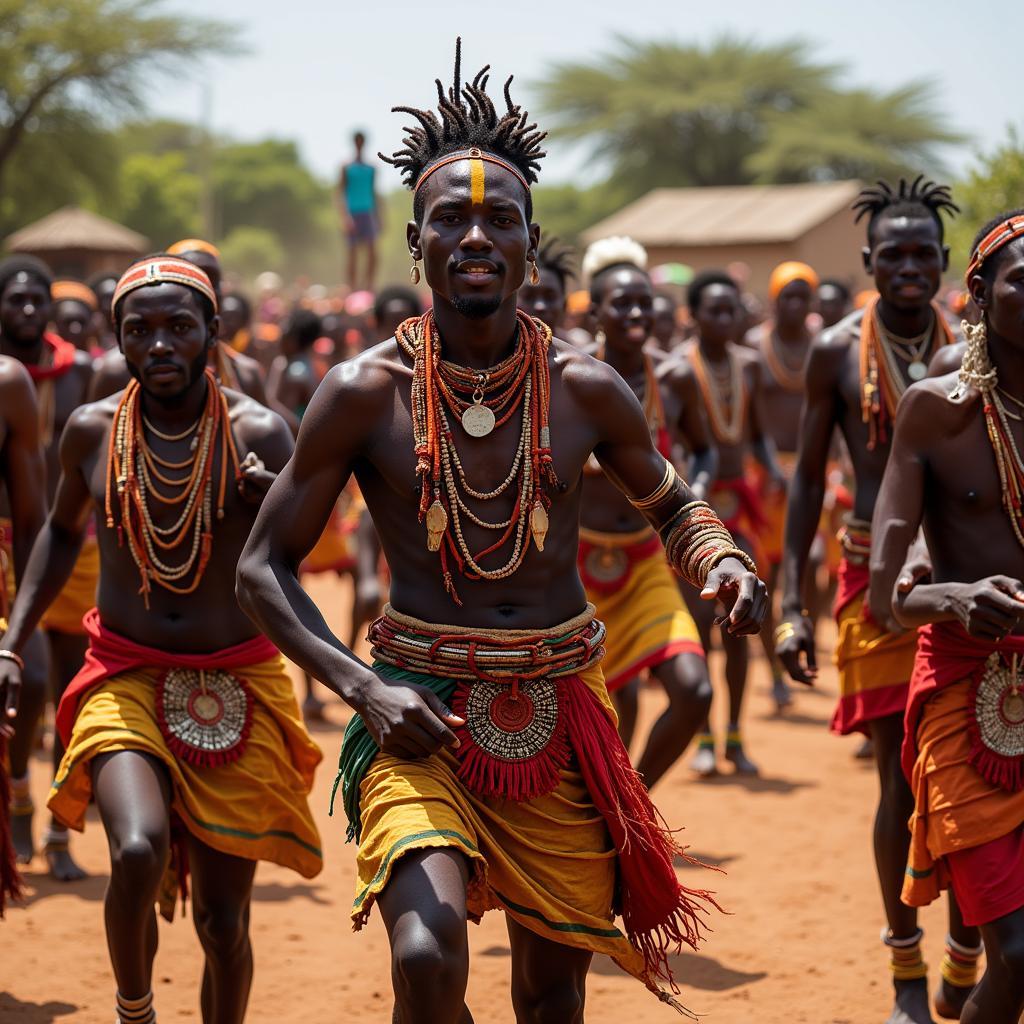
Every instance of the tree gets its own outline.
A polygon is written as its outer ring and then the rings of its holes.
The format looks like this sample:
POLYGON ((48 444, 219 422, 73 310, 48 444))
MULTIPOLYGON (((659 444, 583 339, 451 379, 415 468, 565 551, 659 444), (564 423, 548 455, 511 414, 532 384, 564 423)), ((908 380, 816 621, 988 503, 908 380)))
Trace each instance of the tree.
POLYGON ((657 186, 737 185, 760 181, 798 181, 892 168, 908 170, 921 159, 933 163, 932 146, 960 139, 940 126, 944 123, 932 106, 930 86, 919 82, 888 94, 839 88, 841 66, 813 61, 808 45, 798 40, 765 46, 725 36, 707 46, 674 42, 643 42, 619 37, 617 49, 592 63, 562 63, 537 87, 555 137, 581 141, 610 166, 612 182, 636 197, 657 186), (888 120, 911 133, 907 142, 878 125, 888 120))
POLYGON ((147 0, 0 0, 0 191, 12 158, 29 136, 37 132, 52 133, 73 123, 86 127, 95 125, 103 113, 141 107, 144 96, 143 86, 156 72, 169 70, 203 55, 234 50, 231 27, 223 23, 174 15, 153 14, 147 0))
POLYGON ((954 199, 961 208, 961 213, 951 224, 947 232, 952 265, 962 271, 968 263, 969 249, 978 230, 992 218, 1002 213, 1024 206, 1024 145, 1017 130, 1009 126, 1006 141, 989 154, 979 154, 975 165, 964 180, 956 184, 953 190, 954 199))
POLYGON ((155 249, 162 249, 179 239, 200 234, 202 230, 200 213, 202 185, 200 179, 187 171, 184 154, 176 152, 149 155, 131 154, 124 159, 120 169, 120 187, 117 219, 147 237, 155 249))

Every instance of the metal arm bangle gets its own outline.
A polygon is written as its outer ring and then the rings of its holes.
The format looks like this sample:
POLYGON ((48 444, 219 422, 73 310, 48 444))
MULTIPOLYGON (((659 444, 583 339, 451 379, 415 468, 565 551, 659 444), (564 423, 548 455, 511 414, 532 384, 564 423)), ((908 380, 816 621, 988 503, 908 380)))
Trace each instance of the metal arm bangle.
POLYGON ((24 661, 20 655, 13 651, 5 649, 0 649, 0 659, 4 659, 12 661, 23 671, 25 666, 24 661))

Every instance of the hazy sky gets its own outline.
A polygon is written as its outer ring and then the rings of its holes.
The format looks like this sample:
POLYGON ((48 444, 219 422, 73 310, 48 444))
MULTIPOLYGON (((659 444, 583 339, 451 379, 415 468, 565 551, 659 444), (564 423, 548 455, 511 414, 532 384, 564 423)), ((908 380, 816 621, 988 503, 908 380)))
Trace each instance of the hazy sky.
MULTIPOLYGON (((1024 127, 1024 63, 1020 58, 1024 8, 1012 0, 981 0, 970 6, 961 0, 867 0, 838 4, 824 0, 734 0, 722 4, 653 0, 551 0, 404 2, 281 0, 219 0, 209 10, 239 26, 249 54, 208 63, 213 127, 244 139, 271 135, 297 140, 308 163, 322 176, 333 178, 355 128, 365 128, 371 148, 391 152, 400 142, 403 117, 388 113, 392 104, 430 105, 433 101, 433 77, 450 80, 455 35, 463 35, 464 66, 471 71, 490 61, 498 79, 515 72, 520 87, 514 94, 530 103, 529 83, 543 76, 554 61, 598 58, 619 34, 648 38, 706 41, 725 32, 769 42, 802 36, 822 61, 848 64, 847 83, 892 88, 918 76, 936 79, 938 102, 952 127, 972 136, 970 147, 947 155, 955 171, 970 165, 972 152, 1000 141, 1009 123, 1024 127)), ((199 121, 204 107, 199 72, 188 83, 175 82, 173 100, 164 84, 152 91, 155 112, 199 121)), ((543 181, 572 180, 587 171, 583 152, 551 145, 543 181)), ((196 5, 169 0, 168 7, 195 14, 196 5)), ((382 184, 397 180, 386 167, 382 184)))

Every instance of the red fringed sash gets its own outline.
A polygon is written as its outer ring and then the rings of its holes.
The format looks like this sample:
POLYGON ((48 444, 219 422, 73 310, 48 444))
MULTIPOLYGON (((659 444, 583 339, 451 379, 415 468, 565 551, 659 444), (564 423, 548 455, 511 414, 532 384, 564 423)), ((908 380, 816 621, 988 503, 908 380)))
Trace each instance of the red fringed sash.
POLYGON ((22 884, 12 840, 10 821, 11 787, 7 764, 7 741, 0 736, 0 920, 4 917, 7 900, 19 900, 22 896, 22 884))
POLYGON ((619 859, 619 909, 629 941, 643 956, 650 987, 655 988, 654 978, 661 978, 677 992, 668 957, 677 954, 684 942, 696 951, 706 928, 707 905, 722 911, 710 891, 687 888, 679 883, 673 863, 675 857, 700 867, 710 867, 686 854, 654 806, 638 773, 634 770, 614 724, 581 679, 573 677, 558 681, 569 733, 587 789, 607 825, 619 859))
POLYGON ((1024 758, 1010 758, 999 755, 984 743, 974 713, 974 700, 989 656, 995 651, 1006 657, 1024 654, 1024 636, 1011 636, 997 644, 971 637, 957 621, 921 626, 905 721, 905 733, 902 750, 902 767, 909 780, 917 757, 916 734, 923 706, 929 698, 942 689, 968 678, 972 683, 967 725, 972 743, 968 762, 990 783, 1010 791, 1024 789, 1024 758))
POLYGON ((144 667, 165 668, 222 669, 228 671, 265 661, 278 653, 277 648, 263 634, 223 650, 200 654, 190 654, 166 651, 139 644, 103 626, 98 610, 93 608, 84 617, 82 622, 90 641, 83 667, 70 683, 60 701, 56 716, 56 727, 65 745, 69 743, 79 704, 87 692, 105 679, 123 672, 144 667))

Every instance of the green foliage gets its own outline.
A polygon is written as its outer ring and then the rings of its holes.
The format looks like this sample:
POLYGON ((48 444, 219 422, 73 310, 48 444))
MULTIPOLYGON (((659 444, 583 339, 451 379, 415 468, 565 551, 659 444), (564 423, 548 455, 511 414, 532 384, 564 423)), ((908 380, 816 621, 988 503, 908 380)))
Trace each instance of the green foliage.
POLYGON ((235 228, 223 241, 220 246, 224 266, 230 269, 230 272, 250 281, 265 270, 281 268, 285 261, 285 253, 276 235, 265 228, 239 226, 235 228))
POLYGON ((619 37, 616 49, 590 63, 563 62, 539 86, 543 106, 553 125, 552 137, 585 142, 594 156, 609 163, 612 181, 634 198, 657 186, 733 185, 764 181, 794 181, 907 170, 935 164, 933 146, 961 138, 945 130, 933 106, 931 86, 920 81, 890 93, 841 89, 837 83, 841 67, 813 60, 808 45, 799 41, 765 45, 724 36, 708 46, 670 42, 643 42, 619 37))
POLYGON ((117 220, 147 237, 154 249, 161 249, 179 239, 201 233, 200 203, 202 187, 199 177, 186 171, 184 155, 178 151, 152 155, 132 154, 126 157, 120 167, 120 188, 117 220))
POLYGON ((0 0, 0 180, 19 147, 34 133, 54 134, 76 121, 82 129, 93 125, 97 115, 141 108, 145 84, 158 73, 180 67, 182 63, 210 53, 232 51, 232 28, 224 23, 181 16, 156 13, 148 0, 0 0))
POLYGON ((1024 145, 1017 130, 1011 126, 1007 129, 1007 140, 990 154, 979 154, 975 165, 964 180, 956 185, 953 191, 954 199, 961 208, 961 214, 952 223, 947 231, 947 241, 950 246, 951 264, 959 271, 965 270, 969 257, 969 249, 978 230, 992 218, 1003 212, 1024 206, 1024 145))

